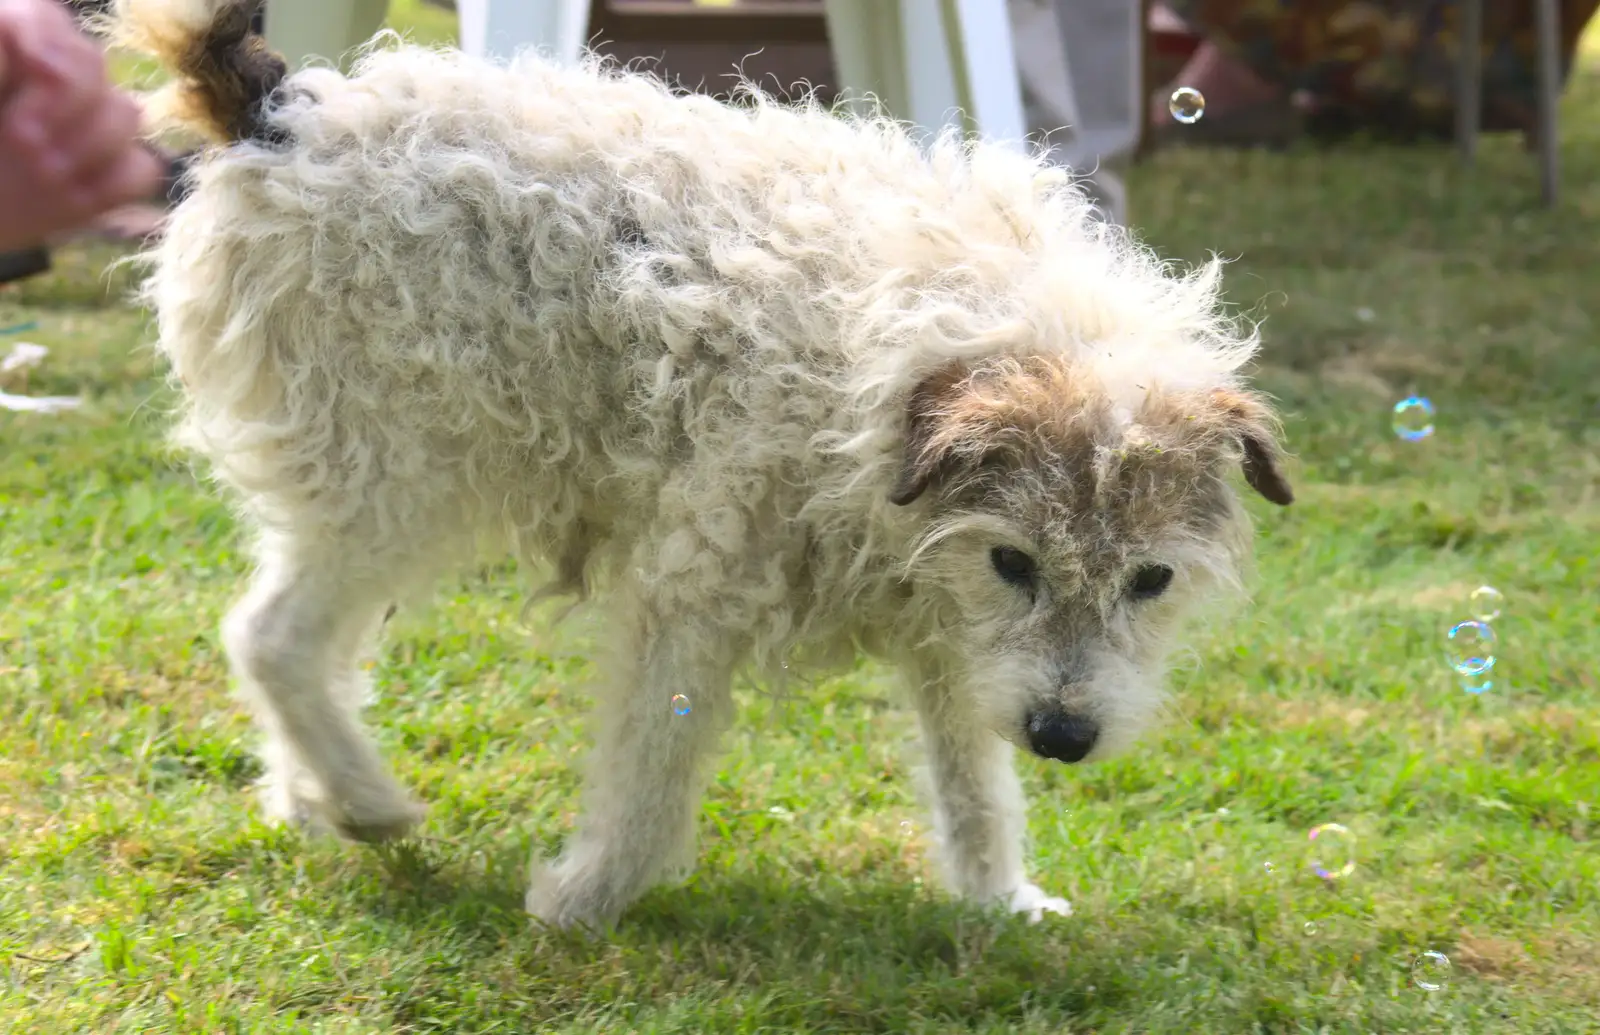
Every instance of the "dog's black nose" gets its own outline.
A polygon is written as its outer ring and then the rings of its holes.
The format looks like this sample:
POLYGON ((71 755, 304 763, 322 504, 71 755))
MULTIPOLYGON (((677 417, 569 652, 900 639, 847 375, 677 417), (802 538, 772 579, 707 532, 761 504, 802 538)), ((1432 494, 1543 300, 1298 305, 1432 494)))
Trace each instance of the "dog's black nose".
POLYGON ((1096 742, 1099 731, 1098 726, 1091 718, 1055 711, 1041 711, 1030 715, 1026 724, 1030 749, 1039 756, 1068 763, 1076 763, 1089 754, 1096 742))

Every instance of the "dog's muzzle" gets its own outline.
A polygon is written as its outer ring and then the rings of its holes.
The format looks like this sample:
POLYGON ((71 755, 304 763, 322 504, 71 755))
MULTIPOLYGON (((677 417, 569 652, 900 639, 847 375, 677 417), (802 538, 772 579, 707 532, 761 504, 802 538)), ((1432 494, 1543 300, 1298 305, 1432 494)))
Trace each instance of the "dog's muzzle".
POLYGON ((1029 715, 1026 724, 1029 747, 1036 754, 1042 757, 1068 763, 1079 762, 1091 752, 1097 740, 1099 732, 1098 724, 1086 717, 1052 710, 1036 712, 1029 715))

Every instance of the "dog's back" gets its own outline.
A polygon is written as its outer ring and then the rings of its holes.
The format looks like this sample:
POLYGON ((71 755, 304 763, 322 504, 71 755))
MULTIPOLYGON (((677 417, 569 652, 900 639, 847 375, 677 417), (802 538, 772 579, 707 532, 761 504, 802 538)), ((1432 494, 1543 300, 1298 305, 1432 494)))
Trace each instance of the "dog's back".
POLYGON ((285 76, 224 0, 119 0, 122 36, 166 56, 179 73, 178 113, 226 144, 196 170, 194 188, 155 249, 147 295, 161 322, 161 347, 186 389, 179 440, 204 455, 266 524, 335 529, 363 519, 418 530, 438 549, 506 523, 524 549, 579 571, 596 543, 638 538, 672 479, 697 452, 715 458, 716 477, 693 491, 742 485, 734 504, 747 520, 770 521, 767 537, 844 475, 818 462, 817 435, 858 436, 862 362, 893 343, 881 320, 913 313, 938 291, 976 299, 1019 280, 1059 225, 1062 209, 1037 198, 1033 160, 990 150, 985 181, 955 144, 926 155, 903 129, 884 120, 843 120, 817 108, 785 109, 756 96, 747 110, 673 93, 644 76, 523 58, 506 69, 455 52, 406 47, 370 51, 350 78, 320 67, 285 76))

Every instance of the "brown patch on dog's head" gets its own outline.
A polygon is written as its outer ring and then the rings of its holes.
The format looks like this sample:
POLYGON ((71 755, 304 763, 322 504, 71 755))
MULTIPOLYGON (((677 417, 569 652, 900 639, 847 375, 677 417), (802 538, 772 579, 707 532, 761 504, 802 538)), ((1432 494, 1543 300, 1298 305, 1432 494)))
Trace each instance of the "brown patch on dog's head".
MULTIPOLYGON (((955 480, 985 470, 1023 461, 1027 453, 1074 451, 1089 444, 1088 426, 1101 421, 1108 405, 1102 390, 1076 376, 1067 361, 1033 358, 990 360, 976 366, 952 360, 921 379, 908 398, 902 467, 888 499, 901 507, 921 497, 934 482, 955 480)), ((1126 428, 1117 454, 1127 461, 1127 450, 1177 450, 1202 454, 1237 455, 1247 484, 1267 500, 1284 507, 1293 502, 1293 490, 1282 471, 1274 417, 1262 399, 1242 389, 1221 388, 1197 399, 1151 391, 1146 397, 1136 421, 1126 428)))
POLYGON ((1067 363, 1057 359, 1008 357, 988 360, 975 367, 959 361, 948 362, 920 381, 909 397, 902 469, 889 497, 892 503, 903 506, 919 498, 933 482, 955 480, 987 470, 997 470, 1024 464, 1030 451, 1056 452, 1069 429, 1095 417, 1096 401, 1083 385, 1075 382, 1067 363))
POLYGON ((959 361, 950 361, 919 382, 908 400, 905 446, 901 472, 889 497, 892 503, 903 506, 919 498, 933 482, 1021 461, 1030 445, 1039 445, 1088 413, 1089 401, 1073 384, 1065 363, 1038 358, 1018 359, 991 359, 975 367, 959 361))
POLYGON ((1212 394, 1213 409, 1225 433, 1235 438, 1242 450, 1242 470, 1247 483, 1268 501, 1286 507, 1293 502, 1293 490, 1280 468, 1281 456, 1277 441, 1275 422, 1270 411, 1260 399, 1248 393, 1232 389, 1219 389, 1212 394))
POLYGON ((901 471, 890 493, 890 502, 898 506, 907 505, 921 497, 937 474, 950 468, 955 459, 954 451, 961 417, 957 410, 962 398, 962 387, 970 376, 970 369, 961 362, 950 362, 916 384, 907 403, 906 427, 901 471))

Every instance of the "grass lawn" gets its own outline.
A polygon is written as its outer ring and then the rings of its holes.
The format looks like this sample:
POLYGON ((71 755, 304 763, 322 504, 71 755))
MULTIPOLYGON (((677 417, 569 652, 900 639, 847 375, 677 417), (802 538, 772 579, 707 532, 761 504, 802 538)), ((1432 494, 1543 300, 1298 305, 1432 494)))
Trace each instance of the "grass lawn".
POLYGON ((1600 1032, 1600 500, 1600 35, 1564 105, 1564 199, 1555 213, 1537 207, 1536 164, 1511 140, 1488 140, 1477 169, 1464 172, 1447 149, 1350 148, 1322 155, 1163 154, 1134 173, 1135 220, 1154 247, 1180 260, 1230 254, 1232 299, 1267 317, 1261 381, 1285 406, 1300 502, 1285 512, 1253 504, 1260 526, 1255 604, 1198 636, 1192 661, 1175 674, 1176 717, 1137 754, 1083 770, 1020 759, 1032 799, 1033 866, 1042 885, 1075 901, 1077 915, 1032 928, 960 907, 935 888, 914 793, 911 728, 885 673, 867 663, 779 702, 751 688, 704 807, 701 865, 687 887, 655 890, 602 942, 536 932, 520 910, 527 856, 555 849, 572 825, 595 619, 519 622, 521 588, 507 568, 483 569, 441 589, 435 611, 401 623, 377 668, 383 695, 368 717, 403 779, 433 804, 423 838, 382 852, 263 826, 253 803, 252 732, 230 693, 216 628, 247 567, 230 514, 160 444, 167 395, 148 349, 150 323, 119 300, 125 279, 102 276, 105 250, 63 252, 60 272, 0 293, 0 326, 33 319, 51 355, 28 391, 89 395, 81 413, 0 416, 0 1024, 5 1032, 1516 1032, 1600 1032), (1465 694, 1443 661, 1444 629, 1469 616, 1468 593, 1483 582, 1506 593, 1493 691, 1465 694), (1355 870, 1327 885, 1307 869, 1307 831, 1330 821, 1354 832, 1355 870), (1436 435, 1408 444, 1389 431, 1389 406, 1414 391, 1436 402, 1436 435), (1411 982, 1412 959, 1431 949, 1453 961, 1447 988, 1430 994, 1411 982))

